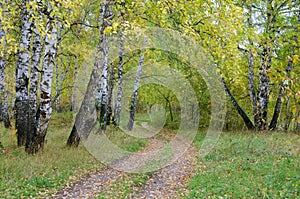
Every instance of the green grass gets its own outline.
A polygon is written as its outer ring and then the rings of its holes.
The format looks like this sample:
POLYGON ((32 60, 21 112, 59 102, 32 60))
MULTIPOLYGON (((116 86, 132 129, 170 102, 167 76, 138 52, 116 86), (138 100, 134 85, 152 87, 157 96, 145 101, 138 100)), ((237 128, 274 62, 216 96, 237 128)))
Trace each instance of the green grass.
MULTIPOLYGON (((190 195, 186 198, 278 198, 300 198, 300 159, 296 154, 297 147, 300 147, 300 137, 294 134, 278 133, 267 134, 233 133, 224 133, 215 148, 206 156, 198 159, 196 174, 190 182, 188 187, 191 191, 190 195)), ((203 135, 199 135, 195 142, 196 146, 201 146, 203 135)))
POLYGON ((17 147, 15 131, 11 129, 9 130, 3 128, 1 123, 0 130, 0 139, 4 147, 0 153, 0 192, 1 198, 23 198, 33 197, 37 198, 48 195, 62 188, 68 184, 78 179, 85 174, 96 170, 102 167, 81 145, 77 148, 66 148, 65 145, 67 139, 70 132, 71 123, 66 116, 63 120, 55 115, 50 128, 49 127, 44 151, 33 156, 31 155, 27 155, 24 151, 24 147, 17 147))
MULTIPOLYGON (((0 124, 0 141, 4 147, 0 153, 0 198, 10 198, 33 197, 37 198, 46 196, 59 190, 71 183, 79 179, 84 175, 88 173, 93 172, 103 167, 91 154, 90 155, 81 143, 78 148, 69 148, 65 147, 67 139, 71 130, 73 117, 72 113, 54 113, 50 125, 46 138, 45 149, 34 156, 28 155, 24 152, 24 147, 17 147, 16 142, 17 141, 14 129, 4 129, 2 124, 0 124)), ((115 129, 111 129, 106 132, 111 141, 127 151, 133 152, 138 150, 147 145, 147 139, 138 139, 127 135, 115 129)))
POLYGON ((119 130, 112 128, 110 128, 106 133, 107 136, 110 141, 114 144, 120 147, 120 148, 129 152, 134 152, 140 150, 146 146, 148 142, 147 139, 139 138, 134 137, 127 134, 119 130))

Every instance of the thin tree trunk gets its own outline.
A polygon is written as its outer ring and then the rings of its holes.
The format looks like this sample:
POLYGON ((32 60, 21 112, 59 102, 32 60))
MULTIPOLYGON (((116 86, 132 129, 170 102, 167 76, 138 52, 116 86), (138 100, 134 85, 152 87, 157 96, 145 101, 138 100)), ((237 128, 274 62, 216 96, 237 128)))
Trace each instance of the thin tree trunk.
POLYGON ((54 23, 49 19, 46 29, 50 36, 47 35, 45 39, 45 51, 43 61, 42 73, 40 87, 40 96, 41 94, 39 112, 40 110, 39 122, 39 126, 37 134, 34 139, 35 140, 34 145, 34 152, 36 152, 40 149, 44 149, 44 143, 49 123, 52 113, 51 94, 53 75, 55 64, 57 52, 57 31, 54 23))
POLYGON ((286 110, 285 117, 284 130, 287 131, 289 130, 290 125, 292 118, 292 113, 290 109, 292 107, 290 106, 291 100, 289 96, 286 103, 286 110))
POLYGON ((55 71, 56 78, 55 87, 55 96, 54 100, 55 104, 55 110, 56 112, 60 112, 62 111, 61 102, 61 98, 62 100, 61 94, 63 89, 62 87, 66 77, 71 67, 72 56, 70 54, 69 56, 68 63, 67 67, 64 72, 62 71, 63 65, 63 61, 61 58, 61 67, 58 67, 58 65, 56 62, 55 67, 56 68, 55 71))
POLYGON ((220 79, 225 90, 225 91, 229 97, 231 102, 242 118, 244 122, 247 127, 248 130, 254 130, 255 128, 255 127, 252 122, 243 110, 239 105, 235 98, 234 97, 231 93, 224 80, 222 76, 220 74, 220 79))
MULTIPOLYGON (((6 60, 6 57, 5 59, 6 54, 5 52, 1 52, 3 53, 1 57, 0 55, 0 121, 3 121, 4 123, 5 128, 7 128, 11 127, 8 111, 7 93, 6 89, 4 85, 5 79, 6 60)), ((3 29, 2 21, 0 19, 0 40, 4 39, 3 40, 3 46, 7 45, 6 44, 6 33, 3 29)), ((0 1, 0 8, 3 9, 2 4, 0 1)))
POLYGON ((109 83, 108 89, 109 87, 108 96, 108 105, 107 109, 108 107, 107 114, 107 122, 106 120, 107 125, 110 125, 111 118, 112 112, 112 103, 113 93, 115 77, 115 66, 112 62, 111 67, 109 83))
MULTIPOLYGON (((270 124, 269 127, 270 130, 275 130, 276 128, 278 119, 281 111, 282 103, 282 99, 284 96, 284 92, 287 85, 285 85, 285 81, 282 81, 281 85, 280 85, 278 97, 276 101, 276 103, 272 119, 270 124)), ((290 78, 290 73, 292 69, 293 65, 293 61, 291 60, 289 60, 286 70, 287 76, 289 80, 290 78)))
POLYGON ((59 92, 60 88, 60 84, 59 86, 60 82, 59 83, 60 76, 60 72, 61 74, 60 68, 62 68, 63 62, 62 58, 60 61, 61 61, 60 65, 61 65, 59 68, 58 63, 59 62, 56 62, 55 67, 55 96, 57 96, 55 100, 55 111, 57 112, 61 111, 58 109, 60 109, 59 104, 60 106, 60 93, 59 95, 60 91, 59 92))
MULTIPOLYGON (((18 51, 17 55, 16 78, 16 99, 15 103, 16 115, 16 125, 18 142, 18 146, 25 145, 26 140, 26 136, 28 132, 28 112, 29 106, 28 108, 29 103, 28 90, 28 70, 30 59, 30 51, 31 29, 32 23, 30 19, 29 13, 27 11, 26 6, 25 4, 23 9, 21 14, 22 22, 21 33, 20 44, 20 48, 18 51)), ((28 3, 28 1, 25 1, 24 4, 28 3)))
POLYGON ((34 139, 38 131, 38 120, 39 122, 37 111, 37 101, 38 89, 39 75, 40 63, 42 52, 41 36, 36 26, 34 27, 33 50, 31 68, 30 75, 30 79, 29 100, 29 131, 26 137, 26 140, 25 151, 30 154, 35 153, 35 141, 34 139))
POLYGON ((147 41, 147 38, 144 38, 143 47, 141 53, 140 59, 139 61, 137 70, 135 83, 133 93, 132 99, 130 107, 130 116, 127 128, 129 129, 127 130, 132 130, 134 123, 136 107, 137 102, 138 90, 141 76, 142 68, 144 60, 144 53, 147 41))
POLYGON ((75 113, 78 109, 78 108, 75 102, 74 95, 73 95, 75 92, 75 97, 78 93, 78 88, 77 90, 76 85, 78 81, 78 58, 77 56, 75 57, 74 70, 73 86, 73 91, 74 93, 71 92, 70 97, 71 103, 70 107, 70 111, 75 111, 75 113))
POLYGON ((119 57, 118 74, 118 80, 117 93, 115 106, 114 117, 114 122, 116 126, 119 126, 120 122, 120 115, 121 109, 122 103, 121 105, 122 93, 122 88, 123 76, 122 78, 123 72, 123 62, 124 44, 123 31, 121 28, 119 35, 120 41, 119 57))
POLYGON ((93 117, 95 111, 95 107, 93 106, 94 102, 95 96, 94 92, 97 87, 97 82, 99 81, 100 77, 98 68, 92 71, 85 95, 79 111, 76 116, 75 122, 73 126, 72 130, 67 142, 67 146, 72 147, 78 147, 79 143, 81 139, 87 139, 89 135, 90 131, 97 121, 97 117, 93 117))
MULTIPOLYGON (((62 84, 68 70, 67 68, 66 74, 62 72, 63 64, 63 60, 61 57, 60 68, 57 61, 55 64, 55 92, 56 90, 55 97, 55 111, 57 112, 61 112, 61 105, 60 107, 61 98, 62 84)), ((61 41, 63 28, 60 26, 57 37, 57 42, 59 45, 60 41, 61 41)), ((69 57, 68 65, 68 69, 70 67, 71 57, 69 57)), ((66 45, 68 46, 68 41, 66 45)))

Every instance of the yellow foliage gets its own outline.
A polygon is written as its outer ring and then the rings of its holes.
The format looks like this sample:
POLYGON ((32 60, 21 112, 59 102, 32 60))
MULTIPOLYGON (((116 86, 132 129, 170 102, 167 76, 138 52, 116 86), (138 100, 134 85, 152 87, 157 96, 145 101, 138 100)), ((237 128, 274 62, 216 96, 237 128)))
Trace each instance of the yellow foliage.
POLYGON ((106 28, 105 27, 104 34, 108 34, 112 31, 112 27, 111 26, 106 28))

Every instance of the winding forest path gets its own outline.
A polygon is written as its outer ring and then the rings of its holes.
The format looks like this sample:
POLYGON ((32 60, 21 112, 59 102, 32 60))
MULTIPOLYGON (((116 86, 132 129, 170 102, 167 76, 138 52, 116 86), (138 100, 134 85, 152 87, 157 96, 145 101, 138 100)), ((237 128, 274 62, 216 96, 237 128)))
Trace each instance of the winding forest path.
MULTIPOLYGON (((129 198, 182 198, 189 192, 186 188, 187 184, 193 173, 195 162, 196 162, 197 148, 193 146, 190 146, 181 157, 169 165, 151 174, 145 183, 141 185, 135 185, 129 198)), ((80 180, 47 198, 60 199, 67 199, 72 198, 76 199, 87 198, 94 198, 98 196, 100 192, 104 192, 119 179, 129 174, 128 173, 122 172, 109 167, 106 167, 92 174, 87 175, 80 180)), ((137 153, 144 153, 148 151, 153 151, 153 149, 159 150, 163 148, 166 141, 170 140, 174 137, 166 133, 162 133, 161 136, 152 136, 149 140, 147 147, 137 153)), ((138 160, 137 157, 128 156, 124 158, 118 163, 123 164, 122 162, 136 162, 139 166, 139 162, 143 162, 143 160, 138 160)), ((143 133, 147 138, 147 132, 151 133, 155 130, 150 128, 144 121, 139 130, 144 131, 143 133)))

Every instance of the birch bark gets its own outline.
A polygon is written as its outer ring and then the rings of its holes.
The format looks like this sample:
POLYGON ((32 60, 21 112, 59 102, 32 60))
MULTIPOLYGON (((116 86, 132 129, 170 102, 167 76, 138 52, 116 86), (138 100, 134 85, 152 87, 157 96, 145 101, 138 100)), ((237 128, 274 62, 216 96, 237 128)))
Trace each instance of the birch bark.
POLYGON ((133 93, 132 99, 130 107, 130 116, 127 128, 129 129, 127 130, 132 130, 134 123, 136 107, 137 102, 138 90, 141 76, 143 63, 144 61, 144 53, 147 42, 147 38, 144 38, 143 47, 142 47, 140 59, 138 64, 138 68, 137 70, 135 83, 133 93))
POLYGON ((122 103, 121 105, 122 93, 122 88, 123 76, 122 78, 123 72, 123 61, 124 45, 124 41, 123 34, 122 30, 120 30, 119 37, 120 37, 120 41, 119 45, 120 45, 119 53, 119 57, 118 74, 118 79, 117 92, 114 115, 114 122, 116 126, 119 126, 120 122, 120 115, 121 109, 122 103))
MULTIPOLYGON (((28 71, 30 59, 30 43, 32 32, 31 28, 32 24, 29 13, 28 13, 25 4, 21 14, 22 23, 21 30, 20 47, 17 53, 16 79, 16 99, 15 103, 16 115, 16 126, 17 132, 18 146, 25 145, 26 140, 26 136, 28 132, 28 109, 29 111, 28 103, 29 99, 28 92, 28 86, 29 80, 28 75, 28 71)), ((22 3, 27 4, 28 2, 27 0, 22 3)))
POLYGON ((57 52, 57 31, 55 25, 53 21, 49 19, 46 29, 49 34, 45 36, 45 49, 43 61, 42 72, 40 87, 40 114, 40 118, 38 132, 35 138, 35 145, 36 151, 43 149, 44 145, 45 138, 52 113, 51 94, 53 75, 55 64, 57 52))
MULTIPOLYGON (((6 33, 3 29, 2 21, 0 19, 0 40, 4 39, 3 40, 3 46, 4 48, 0 56, 0 121, 3 121, 4 123, 5 128, 7 128, 11 127, 8 111, 7 92, 4 84, 5 80, 6 59, 5 47, 6 43, 6 33)), ((3 9, 2 4, 0 1, 0 7, 1 11, 3 9)), ((2 13, 1 13, 2 15, 4 14, 2 13)))
POLYGON ((29 100, 29 127, 28 125, 29 130, 26 139, 25 151, 30 154, 35 153, 35 141, 34 139, 38 131, 39 120, 39 116, 37 113, 37 108, 38 110, 37 103, 38 90, 39 76, 40 64, 42 52, 42 48, 41 37, 38 29, 34 23, 34 29, 33 42, 32 59, 30 75, 30 79, 29 100))

